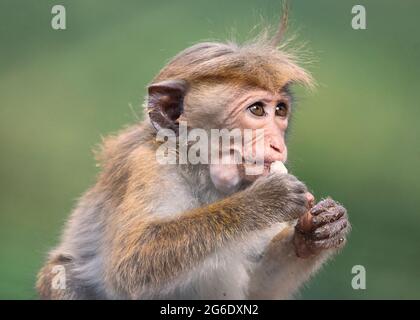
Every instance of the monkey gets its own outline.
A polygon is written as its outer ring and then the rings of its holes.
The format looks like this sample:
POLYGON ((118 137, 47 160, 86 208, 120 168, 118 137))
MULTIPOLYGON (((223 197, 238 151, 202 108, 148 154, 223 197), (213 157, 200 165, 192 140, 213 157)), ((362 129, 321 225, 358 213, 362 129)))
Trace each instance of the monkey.
POLYGON ((287 162, 286 136, 294 104, 290 88, 296 84, 310 86, 313 81, 311 75, 297 63, 297 59, 273 38, 264 36, 243 44, 231 42, 202 42, 185 49, 168 62, 149 84, 145 100, 143 120, 105 139, 97 156, 101 168, 95 184, 81 197, 67 222, 59 245, 49 253, 47 260, 38 275, 36 287, 41 299, 287 299, 295 297, 302 285, 316 273, 324 263, 344 247, 350 228, 346 208, 329 197, 316 203, 307 186, 294 175, 271 172, 269 168, 274 161, 287 162), (156 152, 165 143, 156 139, 160 130, 172 130, 177 146, 166 151, 179 156, 178 148, 186 143, 180 139, 181 123, 186 123, 188 131, 198 128, 208 132, 214 129, 262 129, 262 136, 253 136, 243 157, 249 156, 258 141, 263 141, 262 171, 258 174, 249 174, 247 167, 255 167, 255 163, 182 163, 159 164, 156 152), (57 276, 53 271, 56 265, 64 266, 65 287, 56 289, 52 284, 57 276), (309 227, 302 228, 303 215, 311 212, 309 227))

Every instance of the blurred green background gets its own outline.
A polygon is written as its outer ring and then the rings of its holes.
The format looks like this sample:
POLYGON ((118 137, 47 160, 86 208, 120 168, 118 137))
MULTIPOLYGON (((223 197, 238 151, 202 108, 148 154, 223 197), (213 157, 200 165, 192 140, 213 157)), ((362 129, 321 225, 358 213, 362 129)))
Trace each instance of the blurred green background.
MULTIPOLYGON (((68 1, 0 0, 0 298, 36 298, 34 287, 35 277, 48 250, 57 243, 63 225, 77 198, 94 182, 97 171, 91 150, 105 136, 136 120, 147 84, 169 58, 184 48, 200 40, 235 38, 241 41, 249 37, 254 26, 260 24, 277 24, 281 1, 258 0, 124 1, 74 0, 68 1), (56 4, 64 4, 67 11, 67 31, 56 31, 51 28, 51 7, 56 4)), ((311 93, 298 88, 298 107, 290 143, 291 170, 311 187, 318 198, 331 194, 348 208, 353 228, 347 247, 334 261, 326 266, 302 291, 301 298, 420 298, 420 183, 420 125, 420 42, 418 17, 420 10, 419 1, 303 1, 291 0, 291 31, 298 34, 298 43, 306 42, 313 61, 308 67, 318 82, 318 88, 311 93), (351 29, 351 7, 357 4, 365 5, 367 12, 367 31, 351 29), (352 290, 352 265, 364 265, 367 272, 367 290, 352 290)))

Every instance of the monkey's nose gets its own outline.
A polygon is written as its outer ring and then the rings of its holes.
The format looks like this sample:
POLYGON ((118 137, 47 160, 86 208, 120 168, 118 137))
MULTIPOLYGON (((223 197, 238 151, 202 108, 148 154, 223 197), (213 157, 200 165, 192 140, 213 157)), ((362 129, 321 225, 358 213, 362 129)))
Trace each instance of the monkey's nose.
POLYGON ((280 148, 272 144, 270 144, 270 147, 276 151, 279 152, 281 152, 280 148))

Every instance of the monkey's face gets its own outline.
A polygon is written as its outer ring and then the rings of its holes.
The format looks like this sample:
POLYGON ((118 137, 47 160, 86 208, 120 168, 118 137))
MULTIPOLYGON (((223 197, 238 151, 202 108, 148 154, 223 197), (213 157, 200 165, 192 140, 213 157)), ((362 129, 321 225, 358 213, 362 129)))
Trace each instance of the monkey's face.
MULTIPOLYGON (((235 121, 241 129, 251 129, 253 133, 253 138, 249 141, 245 140, 243 151, 244 159, 244 167, 247 169, 255 164, 249 163, 248 159, 254 159, 258 163, 264 163, 264 172, 261 174, 267 174, 272 162, 276 161, 280 161, 284 163, 287 159, 287 148, 285 140, 285 136, 288 125, 290 110, 290 97, 285 93, 272 93, 261 90, 258 90, 248 93, 240 103, 233 107, 238 109, 235 121), (263 142, 259 143, 262 138, 263 142)), ((255 175, 248 175, 245 169, 245 178, 255 178, 255 175)))
POLYGON ((219 84, 200 86, 195 85, 191 87, 184 81, 177 81, 169 80, 149 86, 149 116, 155 128, 171 129, 178 133, 180 123, 186 122, 189 129, 204 129, 210 136, 209 150, 211 155, 209 163, 210 177, 215 187, 220 191, 226 193, 235 192, 242 185, 250 182, 261 176, 269 173, 271 163, 275 161, 285 162, 287 158, 287 149, 285 139, 291 111, 291 98, 286 86, 275 92, 256 87, 252 87, 248 84, 243 86, 219 84), (218 131, 219 139, 213 140, 212 129, 218 131), (228 141, 233 139, 234 143, 225 144, 227 131, 228 141), (239 134, 239 143, 236 139, 239 134), (216 157, 213 156, 216 148, 216 157))
POLYGON ((278 93, 273 93, 259 89, 247 90, 228 107, 228 111, 226 114, 230 116, 225 122, 230 130, 239 129, 242 134, 242 143, 239 150, 233 148, 222 153, 221 158, 232 155, 233 152, 239 151, 241 159, 240 163, 235 163, 219 159, 218 163, 212 163, 210 166, 210 175, 214 185, 221 191, 228 193, 235 191, 242 181, 252 181, 262 175, 268 175, 271 163, 275 161, 280 161, 284 163, 287 159, 287 148, 285 138, 291 110, 291 98, 287 90, 283 90, 278 93))

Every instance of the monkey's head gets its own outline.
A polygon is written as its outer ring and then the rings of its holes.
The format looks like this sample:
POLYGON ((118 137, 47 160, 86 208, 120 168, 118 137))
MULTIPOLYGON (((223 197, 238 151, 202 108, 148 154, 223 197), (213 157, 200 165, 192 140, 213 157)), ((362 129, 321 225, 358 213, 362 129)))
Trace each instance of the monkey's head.
POLYGON ((230 43, 207 42, 194 45, 178 54, 160 71, 148 88, 147 110, 152 125, 158 130, 164 128, 178 132, 180 122, 185 121, 189 129, 200 128, 208 132, 212 129, 237 129, 241 132, 249 128, 253 133, 251 138, 244 142, 241 150, 225 150, 220 153, 220 158, 235 151, 240 151, 243 163, 218 164, 212 159, 209 166, 211 179, 218 190, 229 193, 237 189, 241 182, 252 181, 257 177, 268 173, 270 164, 274 161, 287 161, 287 148, 285 138, 292 110, 292 99, 289 88, 294 83, 311 85, 311 76, 297 64, 292 56, 281 49, 273 41, 266 38, 260 38, 254 41, 241 45, 230 43), (263 170, 256 174, 249 171, 257 162, 263 165, 263 170), (257 151, 257 144, 262 141, 262 153, 257 151), (257 160, 251 164, 247 159, 257 160))

